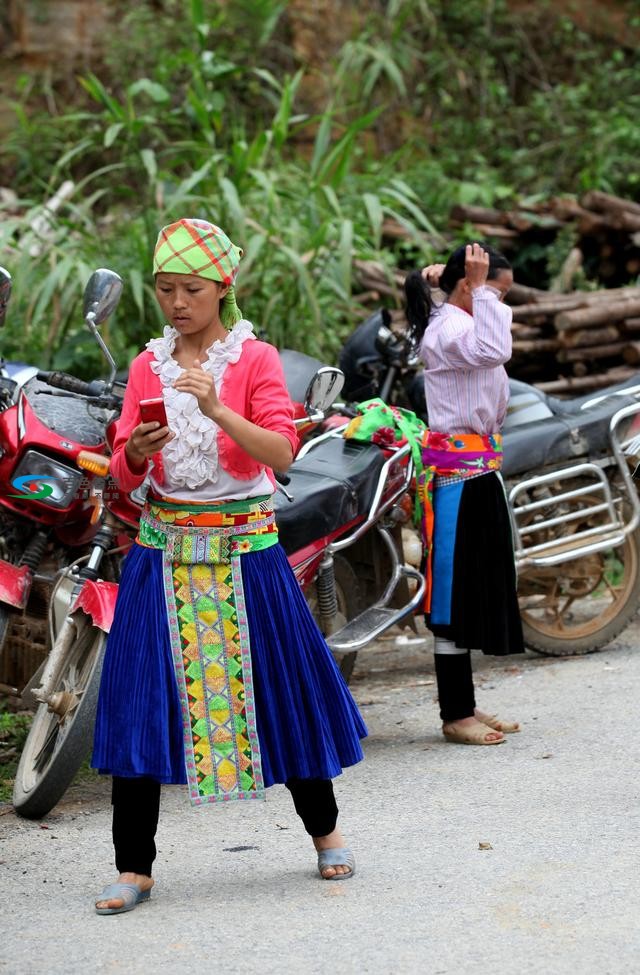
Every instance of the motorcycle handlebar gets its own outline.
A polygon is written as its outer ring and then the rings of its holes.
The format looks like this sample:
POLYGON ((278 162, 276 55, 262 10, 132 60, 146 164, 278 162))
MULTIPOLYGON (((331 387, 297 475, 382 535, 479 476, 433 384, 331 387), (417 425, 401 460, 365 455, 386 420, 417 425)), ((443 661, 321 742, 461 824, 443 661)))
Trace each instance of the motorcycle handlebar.
POLYGON ((64 372, 58 371, 47 372, 38 370, 37 379, 52 386, 74 393, 85 396, 99 397, 103 394, 106 385, 104 381, 100 380, 94 380, 88 383, 64 372))

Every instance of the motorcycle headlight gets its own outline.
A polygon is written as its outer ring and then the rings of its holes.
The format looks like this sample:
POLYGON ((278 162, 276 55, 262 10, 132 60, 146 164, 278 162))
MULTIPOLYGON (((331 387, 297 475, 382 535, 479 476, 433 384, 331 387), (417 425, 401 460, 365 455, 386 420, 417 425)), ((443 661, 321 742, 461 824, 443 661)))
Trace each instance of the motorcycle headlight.
POLYGON ((375 339, 375 345, 378 350, 382 352, 390 345, 394 342, 395 338, 394 334, 390 328, 386 324, 382 324, 378 330, 375 339))
POLYGON ((75 498, 79 496, 79 491, 83 478, 82 473, 34 450, 27 450, 23 456, 15 472, 11 482, 17 496, 56 508, 64 509, 69 507, 75 498))

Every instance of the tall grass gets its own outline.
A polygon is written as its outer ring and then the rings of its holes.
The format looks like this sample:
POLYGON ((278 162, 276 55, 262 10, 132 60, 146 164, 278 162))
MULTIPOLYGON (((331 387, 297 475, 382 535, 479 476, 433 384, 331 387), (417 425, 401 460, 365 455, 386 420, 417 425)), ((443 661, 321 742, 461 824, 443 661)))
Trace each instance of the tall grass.
MULTIPOLYGON (((238 283, 241 308, 264 336, 277 345, 293 347, 333 362, 344 339, 363 312, 354 301, 353 259, 357 257, 380 260, 392 266, 396 259, 382 247, 382 225, 386 216, 402 222, 418 247, 424 247, 425 234, 437 234, 413 189, 398 176, 398 159, 391 159, 356 173, 358 134, 370 124, 373 112, 342 125, 329 113, 333 126, 318 125, 310 163, 286 152, 293 126, 303 124, 291 116, 297 76, 284 81, 270 126, 250 142, 240 132, 226 151, 202 152, 199 166, 187 174, 181 145, 166 151, 150 146, 123 154, 121 160, 100 167, 80 180, 71 198, 47 222, 45 238, 29 229, 43 214, 43 206, 31 205, 17 216, 5 216, 0 224, 0 255, 14 277, 14 295, 1 345, 6 358, 27 354, 42 366, 68 369, 87 376, 101 369, 100 357, 81 324, 80 301, 84 284, 94 266, 110 266, 125 279, 124 296, 110 328, 109 340, 121 365, 162 325, 152 291, 151 255, 158 228, 184 215, 198 215, 219 222, 245 251, 238 283), (129 181, 135 174, 139 200, 132 201, 129 181), (120 182, 125 169, 129 173, 124 187, 120 182)), ((110 119, 121 112, 112 103, 103 107, 110 119)), ((61 179, 73 157, 57 167, 61 179)), ((92 91, 101 91, 91 80, 92 91)))
POLYGON ((490 205, 514 199, 518 193, 598 187, 624 193, 638 186, 637 153, 637 52, 600 47, 558 16, 543 60, 534 42, 544 20, 527 11, 514 17, 502 0, 380 0, 361 15, 359 29, 343 43, 328 78, 306 77, 287 44, 289 5, 275 0, 241 0, 223 5, 210 0, 165 0, 160 11, 145 4, 121 4, 122 19, 106 35, 105 69, 81 77, 70 106, 58 115, 33 112, 34 83, 26 78, 15 104, 15 129, 0 149, 0 174, 18 193, 19 201, 0 202, 0 261, 14 275, 14 294, 1 344, 3 354, 92 376, 104 367, 80 320, 80 296, 92 267, 111 266, 125 279, 124 297, 109 329, 109 341, 121 366, 161 326, 150 275, 152 247, 159 227, 183 215, 200 215, 219 222, 245 250, 238 286, 242 310, 270 340, 331 360, 362 311, 358 305, 353 259, 377 260, 390 268, 433 259, 447 248, 442 233, 450 206, 457 201, 490 205), (44 203, 66 180, 73 180, 74 191, 54 214, 43 214, 44 203), (389 217, 406 228, 404 241, 385 239, 384 224, 389 217), (308 86, 327 93, 322 112, 310 108, 308 86), (596 141, 584 139, 585 125, 598 134, 596 141))

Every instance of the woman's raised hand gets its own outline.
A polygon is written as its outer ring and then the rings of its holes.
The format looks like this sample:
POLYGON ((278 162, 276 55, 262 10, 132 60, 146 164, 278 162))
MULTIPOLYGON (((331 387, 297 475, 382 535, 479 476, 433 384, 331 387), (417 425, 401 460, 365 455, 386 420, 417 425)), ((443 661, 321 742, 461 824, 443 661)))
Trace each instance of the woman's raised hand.
POLYGON ((484 285, 487 279, 489 267, 489 254, 477 243, 466 245, 465 254, 465 272, 466 280, 470 290, 480 286, 484 285))
POLYGON ((445 267, 443 263, 429 265, 422 269, 421 274, 423 278, 431 288, 438 288, 440 277, 445 267))
POLYGON ((202 368, 200 361, 196 359, 192 367, 184 371, 174 383, 174 387, 181 392, 190 393, 196 397, 200 409, 205 416, 215 420, 216 413, 220 407, 220 402, 218 398, 212 376, 202 368))

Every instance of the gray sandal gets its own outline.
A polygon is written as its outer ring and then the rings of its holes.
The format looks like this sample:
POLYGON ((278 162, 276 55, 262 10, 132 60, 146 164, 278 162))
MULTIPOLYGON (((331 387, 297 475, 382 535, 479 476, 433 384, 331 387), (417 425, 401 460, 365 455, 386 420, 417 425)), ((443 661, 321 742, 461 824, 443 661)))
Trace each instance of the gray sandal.
POLYGON ((137 884, 115 883, 106 887, 96 899, 96 903, 102 901, 114 899, 122 899, 124 902, 121 907, 113 908, 104 907, 102 908, 95 907, 96 913, 102 915, 118 914, 133 910, 138 904, 149 900, 151 891, 149 890, 143 891, 137 884))
POLYGON ((318 851, 318 869, 323 880, 337 881, 349 879, 355 874, 355 858, 353 852, 348 848, 332 848, 318 851), (336 873, 331 877, 324 877, 321 871, 329 867, 336 867, 339 866, 346 866, 350 868, 350 872, 341 874, 336 873))

